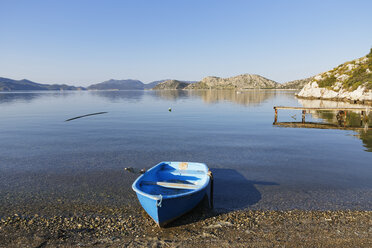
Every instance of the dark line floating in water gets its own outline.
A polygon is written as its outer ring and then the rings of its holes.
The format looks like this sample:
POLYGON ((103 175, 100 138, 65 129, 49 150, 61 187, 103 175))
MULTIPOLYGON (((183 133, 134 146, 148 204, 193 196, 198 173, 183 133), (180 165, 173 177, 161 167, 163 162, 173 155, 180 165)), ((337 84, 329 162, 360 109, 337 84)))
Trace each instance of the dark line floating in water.
POLYGON ((93 113, 80 116, 79 116, 65 120, 65 122, 81 118, 90 116, 95 115, 104 114, 109 112, 96 112, 98 113, 93 113))

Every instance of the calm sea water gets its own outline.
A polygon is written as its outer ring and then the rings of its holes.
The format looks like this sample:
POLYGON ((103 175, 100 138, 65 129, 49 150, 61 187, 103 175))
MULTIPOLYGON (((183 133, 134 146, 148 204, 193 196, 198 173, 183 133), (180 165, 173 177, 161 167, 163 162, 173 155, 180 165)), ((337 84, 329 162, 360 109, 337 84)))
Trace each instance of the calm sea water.
MULTIPOLYGON (((372 131, 366 129, 362 131, 295 128, 285 128, 274 126, 274 105, 302 106, 320 104, 316 101, 301 101, 296 99, 292 91, 261 91, 159 91, 63 92, 34 92, 0 93, 0 214, 22 211, 49 212, 67 211, 89 205, 108 207, 138 206, 135 194, 131 191, 131 184, 138 175, 124 171, 124 167, 148 168, 162 161, 188 161, 205 162, 213 171, 215 178, 215 207, 221 209, 372 209, 372 131), (64 122, 65 120, 77 116, 102 111, 109 113, 64 122)), ((331 123, 336 116, 331 113, 306 114, 306 120, 323 123, 331 123)), ((279 110, 279 121, 301 121, 301 112, 279 110)), ((359 124, 359 115, 350 114, 355 126, 359 124)))

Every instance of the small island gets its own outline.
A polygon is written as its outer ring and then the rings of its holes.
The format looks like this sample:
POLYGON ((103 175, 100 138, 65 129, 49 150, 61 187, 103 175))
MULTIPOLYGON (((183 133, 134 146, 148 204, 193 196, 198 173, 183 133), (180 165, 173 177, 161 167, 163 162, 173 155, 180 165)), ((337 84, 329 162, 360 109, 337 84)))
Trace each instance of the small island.
POLYGON ((176 80, 167 80, 158 84, 153 88, 151 89, 156 90, 166 90, 164 89, 172 90, 185 89, 188 85, 189 87, 189 83, 184 82, 176 80))

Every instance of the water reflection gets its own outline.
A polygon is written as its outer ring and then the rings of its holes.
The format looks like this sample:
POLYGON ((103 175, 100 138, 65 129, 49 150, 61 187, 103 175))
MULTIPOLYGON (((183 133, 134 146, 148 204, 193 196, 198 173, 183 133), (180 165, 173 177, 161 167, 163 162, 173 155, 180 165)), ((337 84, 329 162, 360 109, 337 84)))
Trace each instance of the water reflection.
MULTIPOLYGON (((168 90, 154 91, 132 90, 126 91, 98 91, 80 92, 80 94, 88 94, 108 100, 111 102, 127 101, 140 102, 146 94, 147 95, 169 101, 176 101, 182 99, 186 99, 193 98, 202 99, 204 102, 209 104, 221 102, 231 102, 246 106, 256 106, 276 96, 278 92, 270 90, 246 90, 242 91, 228 90, 194 90, 190 91, 182 90, 168 90)), ((69 94, 77 94, 77 92, 55 92, 50 91, 46 92, 32 92, 0 93, 0 104, 18 102, 30 102, 44 96, 51 96, 55 97, 66 96, 69 94)))
POLYGON ((60 98, 64 98, 68 97, 72 94, 82 93, 78 91, 29 91, 25 92, 19 91, 21 92, 0 92, 0 104, 4 104, 23 103, 29 103, 41 98, 45 97, 60 98))
POLYGON ((361 108, 366 107, 366 105, 358 104, 352 104, 348 102, 338 101, 324 100, 316 99, 312 100, 306 99, 297 99, 299 104, 304 107, 323 108, 337 108, 335 107, 344 108, 361 108))
POLYGON ((361 119, 360 113, 352 111, 349 112, 344 120, 340 122, 338 115, 339 114, 335 112, 331 112, 317 111, 313 116, 320 118, 326 122, 332 124, 337 124, 356 131, 357 133, 356 137, 360 138, 363 142, 363 146, 367 148, 367 151, 372 152, 372 122, 367 120, 371 120, 372 116, 370 113, 367 119, 361 119))
POLYGON ((132 91, 88 91, 90 92, 85 91, 81 92, 82 91, 44 91, 40 92, 36 91, 22 92, 0 92, 0 104, 14 103, 23 102, 30 102, 34 101, 43 97, 50 97, 54 98, 67 97, 78 94, 83 95, 89 95, 97 97, 105 98, 111 102, 116 102, 124 100, 135 101, 140 101, 144 95, 144 91, 138 90, 134 90, 132 91))
POLYGON ((367 151, 372 152, 372 131, 370 128, 368 131, 364 132, 359 132, 358 138, 360 138, 362 140, 363 144, 363 146, 367 148, 367 151))
POLYGON ((6 104, 14 102, 30 102, 35 99, 40 98, 43 94, 44 93, 34 92, 24 92, 22 93, 0 93, 0 104, 6 104))
POLYGON ((143 90, 128 90, 124 91, 89 91, 88 93, 94 96, 101 97, 106 99, 112 102, 118 102, 123 100, 127 100, 136 102, 141 101, 145 93, 143 90))
POLYGON ((157 91, 152 91, 154 94, 154 96, 165 100, 175 101, 175 100, 188 98, 190 96, 189 91, 183 90, 155 90, 157 91))
POLYGON ((267 100, 276 96, 277 92, 268 90, 246 90, 242 91, 228 90, 192 90, 188 91, 184 90, 164 90, 162 91, 154 91, 156 96, 163 99, 168 100, 175 100, 185 98, 200 98, 206 103, 211 103, 226 102, 226 101, 235 103, 247 106, 258 105, 267 100))
MULTIPOLYGON (((309 112, 313 118, 320 119, 327 123, 337 125, 341 127, 344 127, 360 129, 366 129, 366 132, 370 126, 371 127, 372 123, 368 122, 368 119, 371 119, 371 113, 368 111, 363 111, 363 115, 360 111, 348 111, 347 113, 344 111, 323 111, 313 110, 309 112)), ((365 105, 359 104, 351 104, 347 102, 342 102, 322 100, 306 100, 300 99, 299 102, 303 107, 322 108, 366 108, 366 110, 370 107, 365 105)))
POLYGON ((242 91, 220 90, 208 90, 206 91, 191 91, 190 94, 198 95, 202 98, 204 102, 209 103, 214 103, 222 101, 228 101, 236 103, 242 105, 258 105, 263 102, 275 96, 277 91, 272 91, 250 90, 242 91))

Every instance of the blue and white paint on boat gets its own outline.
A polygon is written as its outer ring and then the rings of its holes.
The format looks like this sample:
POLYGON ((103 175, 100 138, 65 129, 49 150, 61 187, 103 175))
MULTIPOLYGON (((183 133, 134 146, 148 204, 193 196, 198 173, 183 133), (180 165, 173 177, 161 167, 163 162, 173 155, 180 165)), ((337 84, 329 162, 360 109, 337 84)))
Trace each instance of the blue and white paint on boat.
POLYGON ((145 210, 159 226, 163 226, 193 209, 206 195, 211 199, 211 174, 206 164, 193 162, 161 162, 147 171, 146 173, 142 175, 133 183, 132 188, 136 193, 140 203, 145 210))

